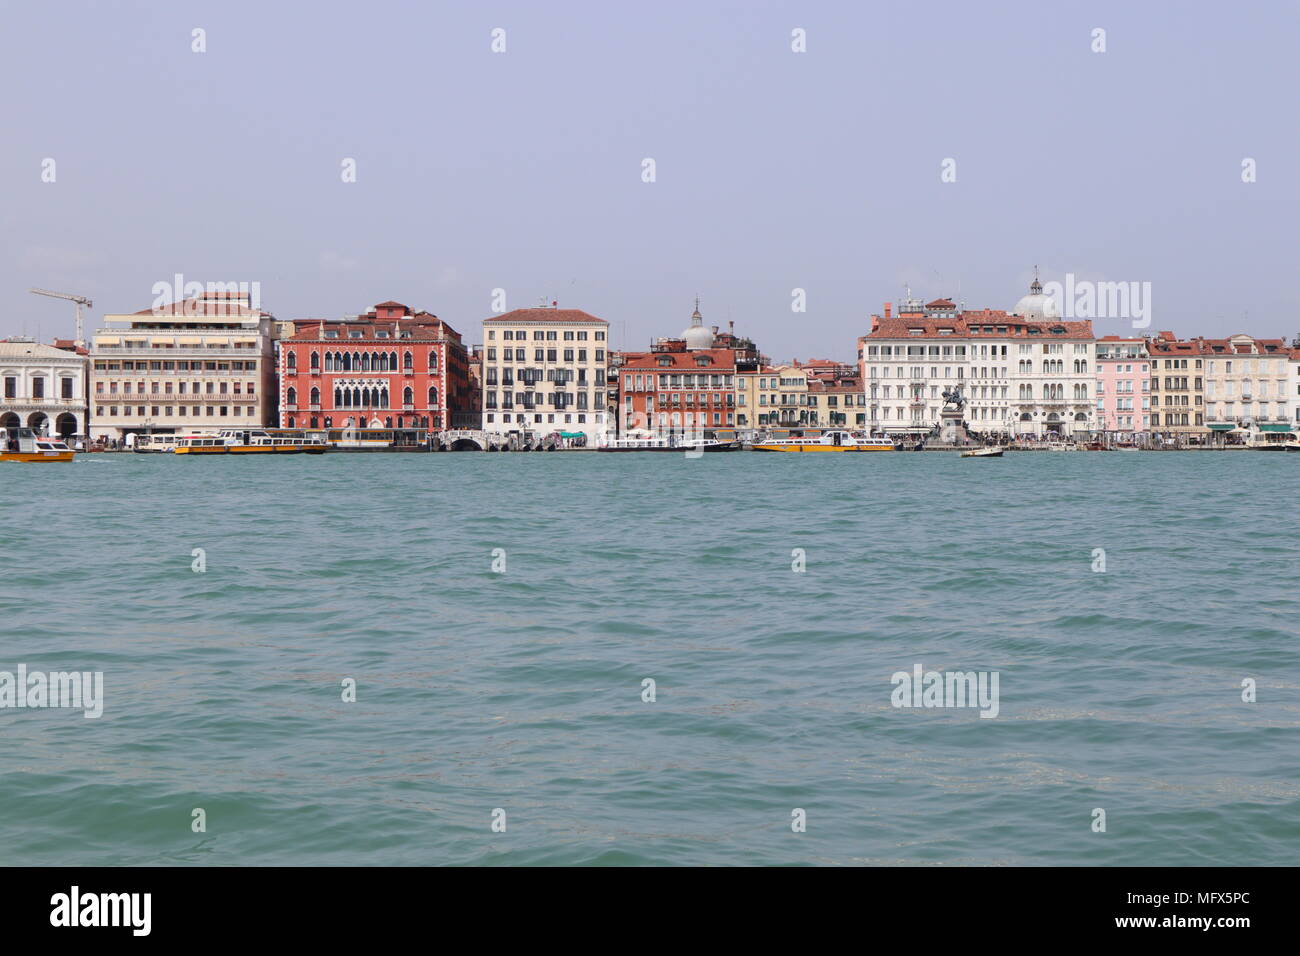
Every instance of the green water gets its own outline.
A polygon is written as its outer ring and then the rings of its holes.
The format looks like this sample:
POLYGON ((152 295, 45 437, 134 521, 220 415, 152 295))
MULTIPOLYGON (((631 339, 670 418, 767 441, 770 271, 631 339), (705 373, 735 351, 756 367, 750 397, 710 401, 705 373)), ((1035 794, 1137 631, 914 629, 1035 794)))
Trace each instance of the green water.
POLYGON ((0 465, 0 669, 103 671, 105 701, 99 720, 65 709, 0 709, 0 842, 6 864, 1285 864, 1300 850, 1300 671, 1294 506, 1300 456, 1241 453, 1021 454, 972 463, 947 454, 834 456, 533 454, 347 455, 271 460, 87 454, 70 465, 0 465), (923 669, 999 673, 999 715, 989 720, 971 708, 894 708, 892 673, 923 669), (206 833, 191 830, 193 809, 206 811, 206 833), (1257 701, 1242 702, 1245 678, 1257 681, 1257 701), (806 811, 806 832, 791 832, 794 809, 806 811), (1106 833, 1093 832, 1094 808, 1106 810, 1106 833), (356 680, 356 702, 341 700, 346 678, 356 680), (505 810, 506 832, 492 831, 494 809, 505 810), (205 551, 206 571, 192 571, 193 549, 205 551), (643 701, 643 680, 655 681, 656 700, 643 701))

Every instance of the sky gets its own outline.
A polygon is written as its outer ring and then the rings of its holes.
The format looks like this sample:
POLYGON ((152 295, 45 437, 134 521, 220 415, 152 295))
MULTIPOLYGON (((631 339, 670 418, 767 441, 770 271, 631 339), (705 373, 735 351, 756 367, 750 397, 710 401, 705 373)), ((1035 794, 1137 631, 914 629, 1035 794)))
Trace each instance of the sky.
MULTIPOLYGON (((27 293, 34 286, 90 296, 89 330, 105 315, 150 308, 158 282, 259 282, 262 307, 280 319, 342 317, 391 298, 437 314, 477 344, 499 288, 509 309, 553 301, 609 320, 613 347, 638 349, 687 327, 697 294, 706 325, 734 326, 774 359, 851 358, 872 314, 910 289, 923 300, 947 295, 973 308, 1011 308, 1033 277, 1150 283, 1152 327, 1189 335, 1293 336, 1300 331, 1300 108, 1300 2, 1231 3, 711 2, 243 2, 6 2, 0 3, 0 334, 72 337, 73 305, 27 293)), ((1096 334, 1134 334, 1127 319, 1097 319, 1096 334)))

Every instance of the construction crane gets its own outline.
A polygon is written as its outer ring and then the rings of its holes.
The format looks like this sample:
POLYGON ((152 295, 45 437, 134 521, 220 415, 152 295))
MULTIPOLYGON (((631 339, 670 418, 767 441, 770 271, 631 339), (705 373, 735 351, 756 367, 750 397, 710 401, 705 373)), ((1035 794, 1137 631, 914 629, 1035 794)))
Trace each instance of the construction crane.
POLYGON ((74 302, 76 306, 76 332, 75 345, 84 345, 82 307, 90 308, 94 305, 88 297, 35 288, 31 288, 28 292, 68 300, 74 302))

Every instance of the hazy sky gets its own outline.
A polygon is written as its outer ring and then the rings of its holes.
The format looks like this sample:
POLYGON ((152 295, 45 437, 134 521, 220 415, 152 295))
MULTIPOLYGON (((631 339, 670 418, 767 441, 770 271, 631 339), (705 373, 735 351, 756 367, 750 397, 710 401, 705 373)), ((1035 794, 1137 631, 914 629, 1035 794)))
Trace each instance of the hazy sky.
MULTIPOLYGON (((498 286, 512 308, 552 299, 610 320, 615 347, 644 347, 651 337, 682 330, 698 293, 708 325, 732 320, 774 358, 851 357, 871 314, 910 282, 920 297, 959 296, 971 307, 1010 308, 1040 263, 1044 276, 1152 282, 1153 327, 1191 334, 1293 335, 1300 327, 1300 106, 1300 5, 1292 0, 1255 3, 696 2, 346 3, 22 2, 1 4, 0 334, 72 335, 72 305, 27 294, 32 285, 91 296, 93 329, 103 314, 149 308, 157 281, 260 281, 263 306, 280 318, 342 316, 391 298, 435 312, 476 343, 498 286), (806 289, 807 313, 791 312, 791 289, 806 289), (806 29, 807 53, 791 52, 793 29, 806 29), (1244 157, 1257 161, 1257 182, 1241 182, 1244 157), (944 159, 956 159, 957 182, 940 182, 944 159), (191 52, 193 28, 206 30, 206 53, 191 52), (492 29, 505 29, 506 53, 492 53, 492 29), (343 159, 356 159, 357 182, 342 182, 343 159), (1106 29, 1106 53, 1091 52, 1095 27, 1106 29), (55 183, 41 182, 44 159, 55 159, 55 183), (642 159, 654 159, 656 181, 642 182, 642 159)), ((1129 331, 1126 321, 1097 322, 1098 334, 1129 331)))

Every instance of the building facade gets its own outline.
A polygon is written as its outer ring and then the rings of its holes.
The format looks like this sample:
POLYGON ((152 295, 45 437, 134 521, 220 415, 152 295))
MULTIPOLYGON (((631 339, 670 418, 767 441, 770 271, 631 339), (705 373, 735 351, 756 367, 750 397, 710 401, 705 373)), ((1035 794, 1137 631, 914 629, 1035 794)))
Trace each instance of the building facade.
POLYGON ((0 381, 4 385, 0 395, 0 428, 30 427, 38 434, 68 438, 88 436, 86 388, 88 358, 85 352, 40 344, 30 339, 17 337, 0 341, 0 381))
POLYGON ((530 432, 542 436, 557 432, 574 436, 580 433, 593 441, 606 432, 608 322, 580 310, 559 308, 554 304, 550 307, 519 309, 483 320, 483 430, 500 435, 530 432))
POLYGON ((1236 334, 1224 339, 1200 339, 1205 361, 1204 392, 1206 428, 1213 432, 1228 432, 1236 429, 1289 430, 1292 417, 1290 348, 1283 339, 1257 339, 1245 334, 1236 334))
POLYGON ((1153 432, 1170 441, 1194 443, 1203 442, 1209 430, 1205 424, 1204 379, 1206 354, 1203 342, 1199 339, 1179 340, 1171 331, 1163 331, 1145 341, 1151 364, 1151 427, 1153 432))
POLYGON ((649 352, 622 354, 620 391, 621 399, 619 419, 623 436, 644 432, 688 434, 736 427, 735 355, 728 349, 700 348, 687 350, 683 343, 674 342, 649 352))
POLYGON ((272 315, 252 307, 246 293, 207 293, 194 298, 135 313, 104 315, 105 327, 93 334, 91 349, 91 436, 122 440, 139 433, 214 432, 223 428, 264 426, 275 422, 272 315))
POLYGON ((1100 429, 1121 441, 1131 441, 1151 430, 1152 408, 1150 360, 1144 339, 1109 335, 1098 339, 1096 345, 1096 403, 1100 429))
POLYGON ((438 430, 450 427, 457 411, 468 403, 469 377, 468 358, 460 334, 435 315, 391 301, 378 304, 363 314, 338 320, 295 320, 295 335, 280 343, 280 425, 287 428, 412 428, 438 430))
POLYGON ((908 296, 895 316, 886 302, 883 316, 872 315, 872 331, 859 340, 869 428, 885 434, 925 434, 937 425, 945 391, 959 385, 966 400, 965 419, 972 430, 993 436, 1080 437, 1098 429, 1095 405, 1095 339, 1090 322, 1056 319, 1053 305, 1036 281, 1012 311, 959 309, 951 300, 941 299, 925 304, 908 296))

